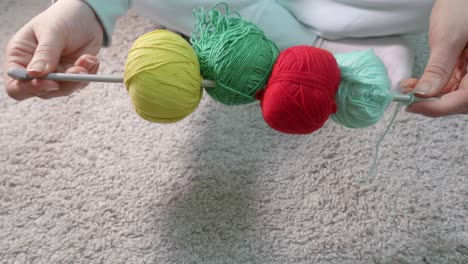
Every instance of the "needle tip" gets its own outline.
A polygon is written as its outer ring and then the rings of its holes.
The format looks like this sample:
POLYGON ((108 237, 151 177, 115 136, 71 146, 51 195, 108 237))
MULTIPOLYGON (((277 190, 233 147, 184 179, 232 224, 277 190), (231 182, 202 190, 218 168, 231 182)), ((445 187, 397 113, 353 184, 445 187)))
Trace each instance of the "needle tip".
POLYGON ((23 81, 27 81, 32 79, 28 76, 26 69, 10 69, 9 71, 8 69, 7 75, 12 78, 16 80, 23 81))

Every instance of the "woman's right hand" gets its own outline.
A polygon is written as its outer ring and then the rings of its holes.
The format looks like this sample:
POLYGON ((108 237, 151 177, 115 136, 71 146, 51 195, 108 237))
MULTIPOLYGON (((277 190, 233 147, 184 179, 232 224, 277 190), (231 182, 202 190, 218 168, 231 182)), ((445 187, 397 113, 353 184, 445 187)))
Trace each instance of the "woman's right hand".
POLYGON ((47 99, 55 97, 69 95, 77 89, 84 87, 88 83, 66 82, 59 82, 41 79, 36 79, 25 82, 14 80, 5 73, 11 69, 27 69, 29 76, 40 77, 52 72, 83 73, 95 74, 99 67, 99 60, 95 57, 103 44, 103 29, 98 19, 91 8, 82 0, 60 0, 26 24, 13 36, 6 48, 6 62, 4 66, 4 72, 5 88, 8 95, 17 100, 22 100, 33 97, 47 99))
POLYGON ((433 8, 430 19, 429 43, 431 50, 429 60, 421 79, 406 80, 403 84, 408 90, 413 92, 421 97, 428 97, 441 96, 438 100, 415 103, 407 107, 407 111, 431 117, 439 117, 451 115, 468 114, 468 18, 465 13, 468 8, 468 1, 464 0, 437 0, 433 8))

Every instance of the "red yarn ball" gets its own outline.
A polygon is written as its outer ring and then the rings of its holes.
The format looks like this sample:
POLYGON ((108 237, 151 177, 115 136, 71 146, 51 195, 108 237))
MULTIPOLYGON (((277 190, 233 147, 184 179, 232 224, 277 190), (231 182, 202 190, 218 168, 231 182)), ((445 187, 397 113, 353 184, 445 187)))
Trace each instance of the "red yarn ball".
POLYGON ((264 118, 268 125, 274 129, 284 133, 297 134, 309 134, 321 128, 328 119, 330 115, 336 112, 337 107, 334 99, 341 79, 339 66, 333 55, 329 52, 325 50, 309 46, 297 46, 284 50, 278 57, 267 85, 266 89, 260 92, 257 97, 261 102, 261 106, 264 118))

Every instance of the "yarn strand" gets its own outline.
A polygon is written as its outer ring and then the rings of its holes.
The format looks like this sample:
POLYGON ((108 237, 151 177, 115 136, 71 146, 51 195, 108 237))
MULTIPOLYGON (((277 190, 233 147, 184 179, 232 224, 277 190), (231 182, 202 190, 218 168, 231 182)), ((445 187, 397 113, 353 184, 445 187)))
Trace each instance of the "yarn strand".
POLYGON ((386 128, 382 134, 378 139, 375 146, 374 151, 374 157, 370 168, 366 178, 364 178, 364 182, 375 176, 376 170, 378 163, 379 158, 380 146, 388 132, 393 125, 396 119, 397 115, 401 108, 402 104, 398 103, 393 113, 389 123, 386 127, 386 128))
POLYGON ((228 105, 236 105, 250 103, 256 101, 255 94, 264 87, 268 80, 274 63, 279 53, 275 44, 266 38, 262 30, 252 23, 243 20, 238 12, 230 11, 226 3, 220 3, 207 10, 200 8, 193 11, 196 22, 195 27, 190 40, 200 62, 201 73, 205 78, 216 81, 216 87, 204 87, 208 94, 215 100, 228 105))

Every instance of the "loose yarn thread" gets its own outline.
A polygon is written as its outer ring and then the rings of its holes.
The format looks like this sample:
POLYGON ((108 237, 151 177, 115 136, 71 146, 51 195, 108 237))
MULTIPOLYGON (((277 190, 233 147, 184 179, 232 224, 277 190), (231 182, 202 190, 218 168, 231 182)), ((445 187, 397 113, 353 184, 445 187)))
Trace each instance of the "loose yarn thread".
POLYGON ((374 148, 374 158, 372 159, 372 163, 366 178, 364 178, 364 181, 366 181, 373 177, 375 175, 377 167, 378 167, 379 153, 380 146, 388 132, 393 125, 399 112, 402 105, 403 104, 398 104, 394 111, 390 120, 384 131, 377 141, 374 148))
POLYGON ((278 58, 266 89, 259 94, 264 118, 271 127, 281 132, 296 134, 308 134, 322 127, 331 114, 332 120, 347 127, 354 128, 364 128, 375 124, 381 119, 394 96, 389 90, 390 82, 385 66, 381 60, 370 50, 341 54, 333 56, 328 51, 310 46, 296 46, 283 51, 278 58))
MULTIPOLYGON (((351 128, 364 128, 376 124, 383 116, 394 96, 389 90, 390 84, 386 69, 381 60, 371 51, 356 52, 333 55, 325 50, 309 46, 298 46, 279 52, 275 44, 266 38, 263 32, 254 24, 243 20, 239 14, 228 10, 227 4, 221 3, 206 11, 201 8, 193 11, 197 23, 190 39, 193 48, 182 38, 166 31, 155 31, 144 35, 136 41, 129 53, 125 71, 125 83, 138 114, 144 118, 154 122, 167 123, 179 121, 194 111, 202 98, 201 75, 216 82, 216 87, 204 87, 208 94, 215 100, 228 105, 237 105, 249 103, 259 100, 265 121, 274 129, 284 133, 297 134, 309 134, 321 128, 329 118, 342 125, 351 128), (225 16, 216 8, 225 7, 225 16)), ((376 145, 376 154, 370 173, 374 172, 378 156, 379 146, 395 119, 398 107, 389 125, 376 145)))
MULTIPOLYGON (((263 115, 266 122, 273 128, 283 133, 302 134, 310 133, 322 127, 330 115, 335 122, 350 128, 362 128, 372 126, 382 119, 383 115, 395 96, 389 89, 391 83, 384 64, 373 52, 369 50, 344 54, 338 54, 333 57, 329 52, 317 48, 306 46, 292 47, 282 52, 274 66, 267 88, 259 93, 263 115)), ((398 106, 390 122, 376 144, 374 157, 367 178, 372 177, 375 173, 377 165, 380 145, 393 124, 400 106, 398 106)))

